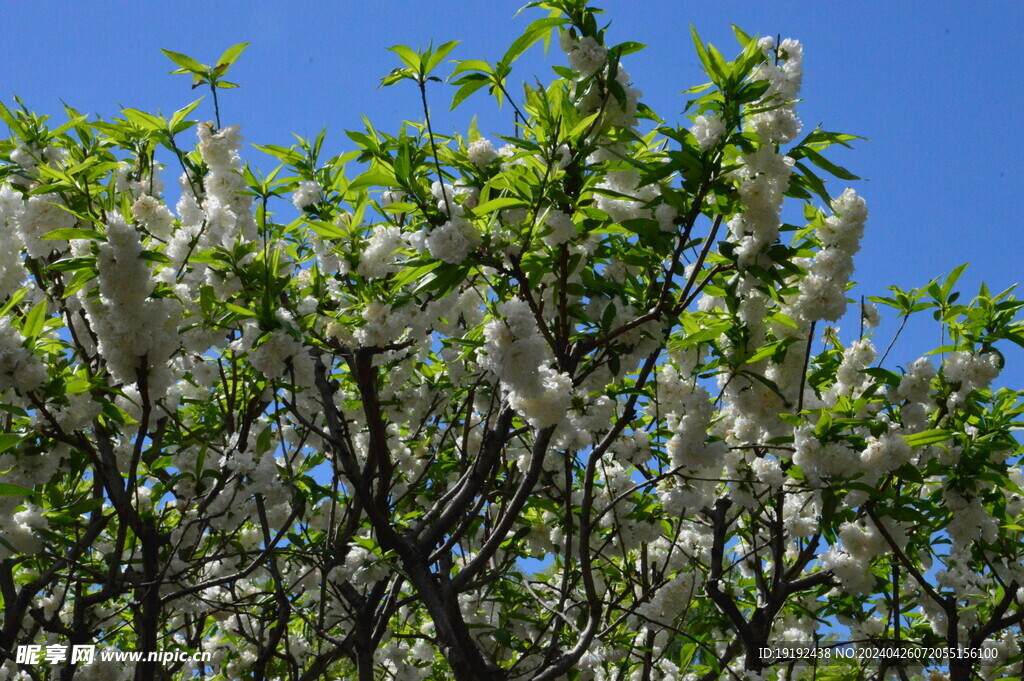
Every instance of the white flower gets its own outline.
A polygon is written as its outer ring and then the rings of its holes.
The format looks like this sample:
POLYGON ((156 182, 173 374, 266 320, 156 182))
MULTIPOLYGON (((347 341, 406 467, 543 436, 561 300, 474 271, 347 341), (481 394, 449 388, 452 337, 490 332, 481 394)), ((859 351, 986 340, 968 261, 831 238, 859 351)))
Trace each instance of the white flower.
POLYGON ((509 401, 511 406, 522 414, 535 428, 543 428, 555 425, 565 418, 571 404, 572 392, 572 380, 568 374, 557 372, 543 365, 536 371, 540 381, 541 390, 537 395, 523 394, 513 389, 509 394, 509 401))
POLYGON ((897 432, 893 431, 882 435, 878 438, 868 438, 866 448, 861 454, 860 458, 865 471, 892 471, 913 460, 914 456, 913 450, 904 438, 897 432))
POLYGON ((798 286, 800 295, 793 307, 803 320, 808 322, 821 320, 838 321, 845 312, 847 301, 845 293, 845 287, 841 283, 827 277, 816 274, 812 274, 801 279, 798 286))
POLYGON ((376 227, 367 245, 361 253, 358 268, 359 274, 369 279, 382 278, 393 272, 397 271, 396 260, 396 251, 404 246, 406 242, 399 227, 381 224, 376 227))
POLYGON ((322 187, 318 182, 312 181, 302 181, 293 195, 292 202, 299 211, 304 210, 309 206, 321 200, 322 196, 322 187))
POLYGON ((850 255, 856 254, 860 249, 859 242, 863 235, 868 213, 865 201, 851 188, 847 188, 840 196, 833 200, 831 206, 833 215, 826 219, 823 225, 817 229, 817 235, 821 240, 824 247, 838 248, 850 255))
POLYGON ((916 403, 926 403, 929 397, 931 380, 935 378, 937 373, 930 359, 926 357, 922 357, 907 366, 907 372, 902 378, 896 390, 897 398, 916 403))
POLYGON ((490 140, 483 138, 479 138, 470 144, 467 151, 467 157, 472 164, 480 168, 488 166, 498 159, 499 156, 490 140))
POLYGON ((381 193, 380 202, 383 207, 386 207, 394 203, 403 201, 405 197, 405 193, 400 190, 389 189, 381 193))
POLYGON ((240 134, 240 126, 236 124, 215 131, 214 122, 205 122, 199 124, 197 132, 200 140, 199 148, 202 158, 212 170, 222 170, 236 167, 240 163, 238 152, 242 147, 244 140, 240 134))
POLYGON ((439 227, 435 227, 428 235, 425 240, 425 245, 433 258, 452 264, 460 264, 481 243, 482 238, 479 232, 471 222, 461 217, 454 217, 439 227))
POLYGON ((798 41, 786 38, 778 47, 778 59, 776 59, 775 39, 767 37, 758 41, 766 60, 758 69, 755 78, 768 81, 770 85, 755 106, 767 106, 771 109, 747 117, 745 128, 758 134, 766 145, 790 142, 799 134, 801 126, 792 103, 798 98, 802 80, 802 47, 798 41))
POLYGON ((566 54, 571 68, 583 77, 591 75, 599 69, 604 66, 608 51, 591 36, 586 36, 575 41, 569 32, 563 32, 560 42, 561 47, 566 54))
POLYGON ((170 210, 158 199, 144 193, 132 206, 132 211, 139 223, 143 225, 151 235, 165 241, 170 237, 173 226, 174 217, 170 210))
POLYGON ((752 464, 752 468, 759 481, 775 489, 780 489, 785 481, 785 474, 777 460, 762 457, 755 459, 752 464))
POLYGON ((107 214, 106 231, 107 242, 100 246, 97 260, 99 297, 85 295, 83 302, 93 329, 99 339, 98 351, 107 361, 111 374, 126 385, 136 383, 139 370, 146 372, 148 388, 152 397, 162 396, 171 383, 169 360, 180 346, 179 325, 183 311, 178 299, 169 297, 149 298, 156 285, 142 254, 143 249, 138 232, 117 213, 107 214))
POLYGON ((290 381, 293 375, 297 385, 312 385, 313 381, 312 361, 301 342, 297 340, 284 330, 279 328, 270 332, 256 349, 252 350, 249 357, 251 365, 269 379, 273 380, 277 379, 290 381))
POLYGON ((17 330, 12 327, 9 318, 3 316, 0 320, 0 395, 12 387, 22 394, 41 388, 48 376, 45 365, 31 349, 24 347, 25 338, 17 330))
POLYGON ((998 356, 994 353, 989 353, 978 355, 968 351, 958 351, 949 354, 943 363, 942 368, 943 375, 951 384, 958 384, 958 388, 949 398, 950 406, 954 407, 963 402, 972 391, 987 388, 1000 373, 998 356))
POLYGON ((452 185, 443 183, 435 179, 431 186, 431 193, 437 201, 438 209, 442 212, 447 214, 451 210, 459 208, 455 202, 455 191, 452 185))
POLYGON ((62 240, 42 239, 43 236, 55 230, 74 227, 77 221, 75 216, 61 207, 65 205, 59 194, 49 193, 29 197, 24 204, 24 209, 17 218, 16 222, 22 241, 29 256, 36 258, 44 258, 54 251, 63 252, 69 247, 67 241, 62 240))
POLYGON ((23 203, 20 195, 7 184, 0 186, 0 229, 3 233, 3 237, 0 241, 0 301, 4 301, 18 289, 22 287, 28 278, 28 272, 25 268, 21 253, 22 247, 22 239, 16 228, 18 218, 23 210, 23 203))
POLYGON ((569 147, 565 144, 560 144, 555 151, 558 157, 557 162, 557 166, 559 170, 564 170, 570 164, 572 157, 569 147))
POLYGON ((551 230, 541 238, 549 246, 553 248, 558 246, 576 237, 577 234, 574 222, 570 216, 560 210, 554 209, 550 209, 545 218, 545 224, 551 230))
POLYGON ((477 360, 481 367, 492 371, 506 384, 524 394, 536 394, 540 389, 540 378, 536 371, 539 363, 546 358, 546 346, 537 328, 536 322, 526 301, 515 298, 501 303, 497 307, 498 316, 484 326, 485 354, 477 360))
MULTIPOLYGON (((206 122, 198 127, 199 150, 210 171, 203 179, 201 197, 193 193, 200 190, 195 179, 183 174, 181 181, 182 195, 177 206, 184 225, 195 225, 200 236, 196 248, 202 249, 220 246, 230 248, 238 237, 255 240, 257 236, 251 196, 245 194, 247 187, 241 172, 242 164, 238 153, 243 142, 238 125, 232 125, 214 132, 212 123, 206 122), (205 221, 206 227, 197 229, 205 221)), ((188 245, 195 235, 179 232, 188 245)))
POLYGON ((714 147, 721 138, 725 131, 725 126, 723 121, 719 117, 712 114, 704 114, 696 117, 690 130, 696 139, 701 150, 706 151, 714 147))

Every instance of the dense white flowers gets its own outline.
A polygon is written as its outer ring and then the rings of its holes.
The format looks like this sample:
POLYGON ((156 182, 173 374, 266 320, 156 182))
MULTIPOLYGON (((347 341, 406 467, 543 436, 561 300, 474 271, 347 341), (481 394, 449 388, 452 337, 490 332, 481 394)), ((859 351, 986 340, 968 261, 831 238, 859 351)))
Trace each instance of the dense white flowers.
POLYGON ((9 520, 5 523, 2 534, 4 542, 0 544, 0 559, 5 559, 13 555, 38 553, 43 547, 43 541, 35 530, 47 529, 49 525, 43 513, 44 509, 31 503, 25 503, 22 510, 12 514, 5 514, 9 520), (9 547, 15 549, 13 554, 9 547))
POLYGON ((17 228, 18 219, 23 211, 23 204, 20 195, 9 186, 6 182, 0 186, 0 243, 0 301, 4 300, 24 285, 29 275, 21 258, 22 240, 17 228))
POLYGON ((771 145, 762 145, 755 151, 741 157, 742 165, 737 174, 740 180, 738 190, 744 209, 743 213, 731 219, 728 224, 731 233, 737 244, 737 255, 741 267, 759 263, 762 251, 777 239, 781 225, 781 207, 794 163, 793 159, 779 152, 771 145))
POLYGON ((144 194, 138 198, 132 207, 132 211, 139 223, 145 227, 150 234, 165 242, 170 236, 173 226, 174 216, 163 202, 152 196, 144 194))
POLYGON ((316 181, 302 181, 293 195, 292 201, 295 207, 300 210, 304 210, 309 206, 321 200, 323 193, 322 187, 316 181))
POLYGON ((542 237, 543 241, 550 247, 556 247, 572 239, 577 235, 575 225, 571 217, 562 211, 555 209, 550 209, 547 214, 544 221, 548 231, 542 237))
POLYGON ((536 371, 538 364, 547 354, 547 348, 537 329, 536 323, 527 303, 521 299, 515 298, 499 304, 497 310, 498 315, 484 326, 485 354, 479 361, 481 366, 492 371, 508 386, 532 393, 537 392, 541 381, 536 371))
POLYGON ((863 338, 853 343, 843 351, 842 359, 836 373, 835 382, 830 391, 830 395, 854 395, 863 390, 870 381, 870 377, 862 372, 877 358, 877 353, 869 338, 863 338))
POLYGON ((865 449, 860 456, 863 467, 869 479, 881 477, 883 473, 895 470, 914 459, 914 452, 906 440, 902 437, 899 429, 893 428, 888 432, 883 434, 877 438, 869 438, 865 449))
POLYGON ((536 371, 538 387, 529 384, 523 388, 512 390, 509 395, 510 405, 522 414, 534 427, 541 428, 555 425, 564 419, 571 403, 572 393, 572 378, 566 374, 558 372, 546 366, 541 366, 536 371))
POLYGON ((907 371, 903 376, 896 390, 895 398, 911 402, 922 403, 928 402, 931 382, 936 377, 936 371, 930 359, 925 356, 907 365, 907 371))
POLYGON ((374 229, 370 240, 360 254, 358 269, 359 274, 371 279, 384 277, 391 273, 397 271, 396 260, 396 252, 406 244, 400 228, 394 226, 378 225, 374 229))
POLYGON ((479 246, 482 240, 481 234, 472 222, 462 216, 456 216, 442 225, 431 230, 425 240, 425 245, 433 258, 452 264, 461 264, 469 254, 479 246))
POLYGON ((62 252, 67 249, 67 240, 42 239, 47 233, 57 230, 74 227, 77 221, 75 216, 62 208, 64 201, 58 194, 50 193, 28 197, 21 212, 16 216, 16 223, 23 244, 28 255, 35 258, 45 258, 55 251, 62 252))
POLYGON ((671 466, 690 474, 713 474, 722 467, 725 450, 724 442, 710 444, 706 442, 708 429, 714 416, 714 410, 710 394, 691 379, 680 377, 672 366, 666 366, 660 372, 660 378, 667 386, 663 407, 667 413, 667 423, 673 434, 665 446, 671 460, 671 466))
POLYGON ((172 297, 151 298, 155 284, 142 253, 143 249, 138 232, 117 213, 107 216, 106 233, 107 242, 100 246, 97 262, 99 296, 85 295, 83 301, 93 328, 99 339, 99 351, 106 360, 113 376, 124 383, 133 385, 142 375, 152 396, 161 396, 171 383, 171 373, 168 361, 180 346, 178 335, 182 309, 177 299, 172 297))
POLYGON ((478 138, 469 145, 467 152, 467 157, 472 164, 480 168, 488 166, 498 159, 499 156, 490 140, 485 138, 478 138))
POLYGON ((800 296, 791 304, 790 313, 808 323, 819 320, 838 321, 845 312, 847 306, 846 289, 854 270, 853 257, 859 250, 867 217, 866 202, 853 189, 848 189, 832 202, 832 214, 815 230, 823 245, 810 262, 809 274, 799 282, 800 296))
POLYGON ((41 388, 47 377, 46 368, 42 361, 29 347, 25 347, 25 339, 17 330, 12 327, 9 318, 3 316, 0 320, 0 394, 12 388, 23 394, 41 388))
POLYGON ((833 215, 825 219, 824 224, 817 229, 817 234, 826 249, 835 248, 851 256, 860 251, 860 240, 863 236, 868 214, 866 203, 852 188, 847 188, 841 195, 832 201, 831 206, 833 215))
MULTIPOLYGON (((634 170, 617 170, 606 173, 604 178, 598 185, 599 190, 607 190, 612 194, 598 193, 596 199, 596 205, 608 214, 612 221, 619 223, 634 219, 651 217, 651 210, 646 206, 660 195, 660 187, 655 184, 640 185, 641 179, 638 172, 634 170)), ((616 153, 612 150, 608 149, 591 155, 588 162, 598 162, 604 160, 613 160, 616 153)))
POLYGON ((777 48, 772 37, 761 38, 760 45, 766 60, 758 70, 756 77, 769 82, 769 87, 754 108, 758 111, 749 117, 746 127, 761 136, 763 143, 774 144, 792 141, 800 133, 801 127, 792 104, 798 97, 802 81, 802 65, 803 53, 801 43, 787 37, 777 48))
POLYGON ((608 51, 596 41, 593 37, 587 36, 576 38, 568 31, 563 31, 560 38, 560 47, 567 56, 571 68, 585 78, 604 66, 608 51))
POLYGON ((878 327, 881 322, 881 317, 876 305, 869 303, 863 303, 861 307, 861 316, 864 326, 869 329, 878 327))
POLYGON ((870 592, 874 584, 874 576, 868 569, 871 560, 888 552, 889 548, 883 536, 874 526, 862 523, 844 523, 839 530, 840 545, 834 546, 821 557, 822 568, 830 571, 836 577, 844 591, 854 594, 864 594, 870 592))
POLYGON ((945 529, 954 543, 954 551, 962 551, 979 537, 989 542, 994 541, 998 533, 999 519, 986 510, 982 498, 975 496, 967 497, 947 486, 943 491, 943 499, 950 512, 950 522, 945 529))
POLYGON ((268 379, 293 381, 297 385, 305 387, 313 385, 312 361, 302 344, 284 329, 275 329, 266 336, 258 346, 250 352, 249 358, 252 366, 265 375, 268 379))
MULTIPOLYGON (((244 193, 247 188, 241 173, 242 164, 238 154, 243 142, 238 125, 232 125, 214 132, 212 123, 201 123, 198 129, 200 152, 210 171, 202 182, 206 197, 201 206, 208 225, 203 240, 212 244, 230 245, 240 235, 247 239, 255 239, 255 221, 252 211, 252 197, 244 193)), ((183 192, 183 200, 188 195, 183 192)))
POLYGON ((987 388, 999 374, 999 358, 994 352, 980 355, 965 351, 958 351, 948 354, 942 366, 942 372, 947 381, 958 386, 949 398, 949 404, 952 408, 965 401, 969 394, 975 390, 987 388))
MULTIPOLYGON (((14 142, 0 196, 0 463, 2 546, 17 584, 43 579, 15 638, 40 640, 80 619, 81 594, 65 592, 89 565, 130 564, 154 537, 165 547, 151 590, 161 600, 161 638, 209 621, 216 667, 241 678, 271 652, 293 671, 319 660, 316 642, 290 635, 303 621, 342 641, 363 625, 384 633, 371 657, 376 672, 400 681, 439 679, 456 608, 486 664, 536 677, 561 643, 543 623, 565 617, 564 635, 585 619, 595 638, 568 655, 581 681, 690 679, 695 669, 677 667, 680 631, 708 609, 751 611, 778 587, 781 600, 761 632, 775 640, 808 641, 835 622, 862 637, 887 637, 894 612, 917 600, 937 635, 949 635, 945 603, 931 603, 920 576, 955 597, 961 633, 981 624, 999 584, 1024 583, 1012 521, 1024 512, 1018 449, 1006 430, 1017 404, 1010 390, 963 407, 972 391, 992 386, 1002 362, 998 323, 972 317, 982 306, 969 303, 951 335, 960 350, 908 363, 900 376, 881 366, 872 338, 878 310, 865 304, 844 333, 816 324, 841 318, 868 213, 864 199, 848 189, 821 208, 805 202, 806 227, 782 224, 784 199, 811 186, 790 139, 796 134, 802 51, 796 41, 761 41, 762 67, 749 43, 732 85, 715 86, 686 130, 665 141, 638 122, 640 94, 583 7, 561 39, 571 67, 555 87, 528 93, 520 137, 498 151, 488 138, 445 137, 437 167, 425 133, 396 140, 418 146, 405 190, 372 186, 340 192, 343 153, 294 181, 294 194, 269 199, 299 218, 264 222, 246 188, 238 126, 198 125, 198 151, 186 154, 175 212, 165 203, 156 161, 123 146, 104 124, 91 129, 116 160, 96 193, 50 192, 33 173, 50 165, 77 175, 45 141, 14 142), (899 569, 901 603, 891 603, 892 546, 920 571, 899 569), (54 531, 97 540, 40 552, 54 531), (757 101, 733 96, 754 78, 769 87, 757 101), (60 225, 82 228, 69 241, 41 239, 60 225), (512 208, 477 211, 482 198, 512 198, 512 208), (274 593, 287 597, 288 621, 276 621, 274 593), (131 531, 140 517, 158 533, 131 531)), ((85 609, 88 626, 115 632, 140 579, 126 568, 109 598, 85 609)), ((774 679, 776 669, 753 673, 733 651, 743 623, 721 617, 709 649, 736 678, 774 679)), ((349 678, 359 661, 329 659, 324 675, 349 678)), ((996 631, 984 645, 1011 655, 1013 642, 996 631)))
POLYGON ((571 380, 567 375, 556 372, 545 365, 550 352, 538 330, 533 315, 525 301, 515 298, 499 304, 497 309, 498 315, 484 326, 484 353, 478 360, 482 368, 492 371, 509 391, 511 404, 538 427, 553 425, 565 416, 571 396, 571 380))
POLYGON ((725 132, 725 125, 721 118, 712 114, 704 114, 696 117, 690 130, 696 139, 701 150, 706 151, 716 146, 725 132))

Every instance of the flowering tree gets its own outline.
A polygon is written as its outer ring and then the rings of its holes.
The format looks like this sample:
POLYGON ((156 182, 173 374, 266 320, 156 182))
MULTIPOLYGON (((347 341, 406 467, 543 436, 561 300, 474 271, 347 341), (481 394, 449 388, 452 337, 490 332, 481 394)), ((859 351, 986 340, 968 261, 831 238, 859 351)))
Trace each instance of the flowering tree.
MULTIPOLYGON (((736 32, 740 54, 732 61, 693 36, 709 83, 690 89, 689 120, 669 124, 646 107, 623 63, 642 45, 611 42, 594 9, 577 0, 533 2, 544 11, 498 62, 455 61, 453 108, 483 88, 515 114, 515 132, 500 149, 472 128, 466 137, 435 133, 427 106, 455 42, 419 51, 396 45, 401 64, 382 83, 407 89, 424 118, 392 135, 371 127, 347 134, 357 149, 325 159, 323 136, 291 147, 259 146, 282 164, 266 177, 243 163, 238 125, 221 126, 217 94, 244 45, 231 48, 211 67, 172 51, 167 56, 213 94, 218 121, 195 124, 191 104, 168 118, 128 108, 115 120, 91 120, 68 108, 68 122, 54 129, 24 107, 0 109, 12 138, 0 144, 0 510, 1 679, 186 678, 468 680, 865 678, 864 665, 801 667, 764 657, 760 648, 784 641, 825 644, 842 626, 855 640, 944 646, 961 654, 940 661, 951 679, 1020 674, 1024 587, 1021 449, 1010 432, 1019 425, 1021 392, 991 387, 1003 364, 1002 343, 1024 344, 1018 303, 1008 291, 961 301, 954 287, 961 270, 921 288, 871 299, 907 318, 931 310, 949 343, 900 367, 876 350, 877 309, 861 302, 861 336, 845 345, 827 323, 842 318, 868 209, 855 190, 837 191, 818 174, 857 179, 825 158, 827 148, 857 138, 816 128, 803 136, 795 106, 801 83, 801 45, 736 32), (213 662, 34 665, 14 653, 25 644, 213 651, 213 662), (525 49, 555 36, 569 61, 548 85, 512 87, 511 68, 525 49), (157 152, 181 172, 175 211, 166 204, 157 152), (300 215, 288 224, 278 218, 288 196, 300 215)), ((884 663, 904 680, 915 671, 897 660, 884 663)))

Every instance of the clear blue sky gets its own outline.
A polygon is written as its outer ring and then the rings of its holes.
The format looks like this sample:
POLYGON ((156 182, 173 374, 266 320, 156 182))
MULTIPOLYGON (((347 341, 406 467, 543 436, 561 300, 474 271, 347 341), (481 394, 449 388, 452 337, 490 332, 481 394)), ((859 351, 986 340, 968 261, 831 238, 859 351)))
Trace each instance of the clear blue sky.
MULTIPOLYGON (((735 51, 730 22, 749 32, 799 38, 805 45, 804 101, 799 111, 807 129, 821 121, 827 129, 855 133, 873 140, 837 159, 867 180, 856 187, 868 199, 871 216, 855 276, 864 295, 883 294, 885 285, 915 286, 968 260, 973 265, 962 280, 970 294, 982 278, 998 290, 1024 279, 1020 261, 1024 239, 1020 203, 1024 190, 1019 168, 1024 148, 1019 128, 1024 102, 1023 4, 1016 2, 871 2, 791 0, 783 3, 724 1, 710 2, 605 0, 612 41, 635 40, 650 46, 624 63, 651 107, 669 121, 677 121, 685 100, 678 92, 702 81, 688 33, 690 22, 728 55, 735 51)), ((113 115, 120 105, 169 112, 193 99, 186 78, 167 75, 171 67, 158 48, 165 47, 211 62, 228 44, 253 41, 231 74, 242 88, 222 93, 222 122, 240 123, 249 142, 290 145, 292 131, 310 137, 327 125, 329 153, 351 148, 341 130, 360 127, 363 113, 382 129, 395 131, 400 120, 421 118, 413 87, 376 88, 378 81, 397 62, 387 45, 463 40, 451 57, 496 59, 536 12, 511 18, 523 2, 468 0, 273 3, 180 1, 174 2, 4 3, 6 64, 0 95, 6 103, 17 93, 34 109, 62 119, 61 98, 82 111, 113 115)), ((495 112, 483 93, 474 96, 451 117, 445 116, 452 91, 438 86, 431 96, 442 129, 465 128, 471 114, 479 109, 482 132, 510 133, 510 111, 495 112)), ((563 63, 556 46, 546 61, 538 48, 521 61, 518 76, 547 78, 550 63, 563 63)), ((913 330, 892 355, 902 363, 937 344, 939 338, 913 330)), ((896 326, 890 313, 876 339, 883 348, 896 326)), ((1020 352, 1008 384, 1024 386, 1020 352)), ((213 118, 208 100, 198 110, 204 118, 213 118)), ((847 320, 844 336, 857 332, 847 320)))

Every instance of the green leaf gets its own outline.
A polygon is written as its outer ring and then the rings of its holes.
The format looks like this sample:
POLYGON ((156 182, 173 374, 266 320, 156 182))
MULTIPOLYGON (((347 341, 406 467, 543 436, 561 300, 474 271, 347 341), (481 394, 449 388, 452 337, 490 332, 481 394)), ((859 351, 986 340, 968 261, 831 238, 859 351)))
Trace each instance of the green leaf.
POLYGON ((731 24, 731 26, 737 39, 737 40, 742 47, 746 47, 752 40, 752 37, 746 33, 744 31, 734 24, 731 24))
POLYGON ((472 75, 494 74, 493 69, 487 61, 476 59, 456 61, 456 66, 452 72, 452 76, 468 71, 479 71, 484 73, 472 75))
POLYGON ((3 307, 0 307, 0 318, 4 315, 22 300, 27 293, 27 288, 21 288, 14 293, 3 307))
POLYGON ((535 43, 549 33, 553 27, 561 25, 566 21, 564 17, 549 17, 535 20, 527 28, 522 35, 514 41, 500 61, 500 63, 506 66, 510 65, 524 52, 535 43))
POLYGON ((734 102, 742 104, 756 101, 767 91, 770 86, 770 82, 766 80, 760 80, 756 81, 752 81, 744 85, 737 93, 734 102))
POLYGON ((302 153, 294 149, 291 149, 276 145, 253 145, 258 149, 274 157, 291 166, 295 166, 304 160, 302 153))
POLYGON ((241 316, 246 317, 254 318, 258 317, 257 313, 253 311, 237 305, 232 303, 224 303, 225 308, 238 314, 241 316))
POLYGON ((20 443, 25 439, 23 436, 11 433, 0 433, 0 453, 1 453, 20 443))
POLYGON ((482 74, 477 74, 481 76, 479 79, 473 79, 463 83, 458 89, 453 97, 451 108, 452 111, 460 105, 465 99, 489 83, 489 79, 482 74))
POLYGON ((905 441, 912 447, 920 447, 944 442, 950 439, 952 432, 944 429, 931 429, 914 434, 903 436, 905 441))
POLYGON ((69 515, 76 516, 82 516, 102 507, 104 503, 104 498, 91 498, 74 504, 67 508, 66 511, 69 515))
POLYGON ((81 228, 61 228, 47 233, 40 238, 46 240, 62 240, 85 239, 103 239, 103 234, 97 231, 81 228))
POLYGON ((814 431, 816 435, 820 437, 828 433, 832 426, 832 417, 830 412, 826 410, 822 410, 817 423, 816 423, 814 431))
POLYGON ((371 168, 353 179, 349 186, 352 190, 378 186, 383 187, 391 187, 398 186, 397 182, 393 174, 389 173, 382 166, 378 165, 371 168))
POLYGON ((704 43, 700 37, 694 25, 691 24, 691 36, 699 58, 703 66, 703 69, 707 75, 711 76, 716 83, 713 65, 710 57, 704 43))
POLYGON ((440 45, 429 57, 423 72, 425 75, 431 73, 441 62, 461 41, 450 41, 440 45))
POLYGON ((163 130, 165 124, 164 120, 159 117, 146 112, 131 108, 122 109, 122 112, 128 121, 146 130, 155 131, 163 130))
POLYGON ((619 44, 612 48, 617 54, 620 57, 638 52, 648 47, 645 44, 633 41, 628 41, 619 44))
POLYGON ((853 181, 862 179, 846 169, 831 162, 818 152, 806 146, 802 151, 805 156, 813 163, 824 170, 841 179, 853 181))
POLYGON ((16 485, 8 483, 0 483, 0 496, 32 496, 35 494, 32 490, 16 485))
POLYGON ((232 65, 239 57, 250 43, 248 42, 242 42, 227 48, 217 60, 216 65, 219 67, 232 65))
POLYGON ((472 211, 474 215, 481 216, 499 210, 515 207, 528 205, 524 200, 513 197, 499 197, 485 202, 479 205, 472 211))
POLYGON ((415 72, 419 73, 421 65, 421 58, 419 54, 407 46, 403 45, 395 45, 387 49, 397 54, 402 61, 404 63, 415 72))
POLYGON ((27 137, 27 133, 18 120, 2 102, 0 102, 0 120, 2 120, 10 127, 12 132, 19 138, 23 138, 27 137))
POLYGON ((28 339, 35 339, 41 332, 45 323, 47 311, 47 300, 44 298, 32 308, 26 317, 22 329, 22 334, 28 339))
POLYGON ((189 72, 201 75, 208 71, 208 67, 200 63, 191 57, 184 54, 165 49, 160 49, 166 56, 183 70, 177 72, 189 72))
POLYGON ((75 128, 86 121, 88 117, 85 115, 78 115, 73 117, 53 131, 52 135, 56 136, 60 135, 73 128, 75 128))
POLYGON ((204 98, 203 96, 182 108, 176 111, 172 116, 170 120, 170 127, 173 133, 180 132, 176 127, 183 123, 186 116, 188 116, 200 103, 204 98))
POLYGON ((780 346, 779 342, 767 344, 759 348, 748 357, 745 361, 747 363, 755 363, 774 355, 780 346))
POLYGON ((413 267, 406 267, 394 277, 393 282, 396 287, 400 288, 414 281, 416 281, 428 275, 429 273, 440 265, 439 261, 435 261, 427 264, 413 267))
POLYGON ((308 224, 313 231, 322 237, 329 239, 343 239, 348 236, 347 232, 343 229, 329 222, 321 221, 309 221, 308 224))
POLYGON ((968 263, 964 263, 952 270, 946 279, 941 288, 943 299, 948 298, 953 287, 969 265, 968 263))
POLYGON ((392 85, 404 79, 415 79, 415 77, 409 68, 395 68, 388 75, 382 78, 380 86, 384 87, 392 85))
POLYGON ((789 189, 792 190, 794 185, 803 185, 818 195, 826 204, 830 204, 832 200, 828 193, 823 181, 819 178, 805 165, 797 160, 794 166, 802 172, 793 178, 789 189))

